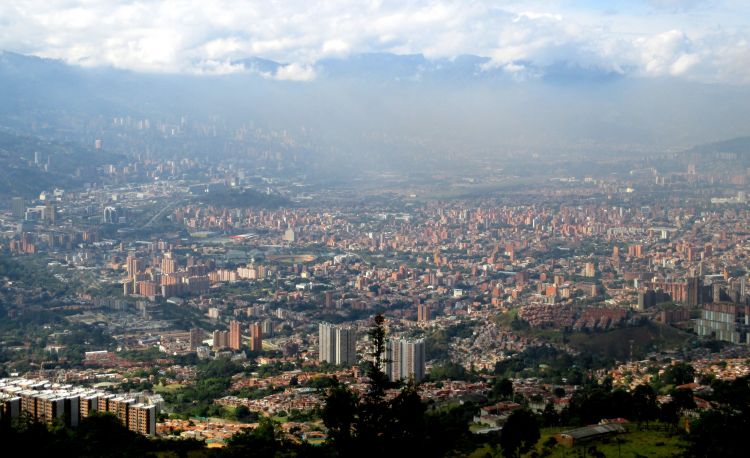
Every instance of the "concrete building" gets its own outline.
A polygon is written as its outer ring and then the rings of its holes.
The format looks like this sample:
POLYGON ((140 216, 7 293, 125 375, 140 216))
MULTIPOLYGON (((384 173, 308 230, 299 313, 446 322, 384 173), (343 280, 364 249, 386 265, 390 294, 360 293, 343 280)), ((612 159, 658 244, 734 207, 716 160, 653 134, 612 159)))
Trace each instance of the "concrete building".
POLYGON ((49 424, 59 422, 68 426, 75 427, 79 425, 80 420, 88 417, 94 412, 110 413, 117 417, 121 424, 131 430, 144 435, 154 435, 157 411, 156 405, 136 402, 134 398, 118 396, 89 389, 51 383, 45 380, 32 380, 21 378, 11 378, 9 379, 0 379, 0 421, 9 421, 22 415, 28 415, 31 419, 49 424))
POLYGON ((117 208, 112 206, 106 206, 103 210, 102 219, 102 223, 107 224, 115 224, 119 221, 117 208))
POLYGON ((331 291, 326 291, 324 294, 324 299, 325 307, 328 308, 332 308, 333 306, 333 292, 331 291))
POLYGON ((20 219, 24 218, 25 213, 26 209, 25 205, 25 201, 23 197, 13 197, 11 200, 11 207, 12 213, 14 217, 20 219))
POLYGON ((224 349, 229 347, 229 332, 227 331, 215 330, 213 333, 213 350, 216 351, 224 349))
POLYGON ((430 321, 431 317, 431 309, 429 304, 417 304, 417 322, 425 322, 430 321))
POLYGON ((177 270, 177 264, 176 260, 171 252, 167 252, 163 257, 161 263, 161 268, 162 274, 174 274, 177 270))
POLYGON ((353 328, 337 326, 327 323, 319 323, 319 361, 339 365, 351 365, 356 363, 356 332, 353 328))
POLYGON ((589 262, 585 264, 584 269, 584 276, 587 277, 592 278, 596 276, 596 269, 594 263, 590 262, 589 262))
POLYGON ((139 403, 128 407, 128 429, 144 435, 151 435, 155 434, 156 422, 156 407, 153 405, 146 405, 142 403, 139 403))
POLYGON ((199 328, 192 328, 190 331, 190 350, 195 351, 202 344, 203 334, 203 330, 199 328))
POLYGON ((262 325, 257 322, 250 325, 248 330, 250 337, 250 347, 251 351, 257 352, 262 350, 263 334, 262 329, 262 325))
POLYGON ((414 341, 401 339, 390 339, 386 344, 386 373, 391 381, 395 381, 412 378, 416 381, 421 381, 425 375, 425 346, 423 338, 414 341))
POLYGON ((740 344, 750 344, 750 306, 746 306, 722 303, 704 304, 701 314, 701 318, 695 321, 695 332, 700 336, 711 337, 715 339, 740 344))
POLYGON ((242 338, 240 324, 237 320, 230 321, 229 340, 229 348, 236 351, 240 350, 242 343, 242 338))
POLYGON ((687 306, 695 307, 704 303, 703 284, 703 278, 696 276, 687 278, 686 297, 687 295, 686 302, 687 306))

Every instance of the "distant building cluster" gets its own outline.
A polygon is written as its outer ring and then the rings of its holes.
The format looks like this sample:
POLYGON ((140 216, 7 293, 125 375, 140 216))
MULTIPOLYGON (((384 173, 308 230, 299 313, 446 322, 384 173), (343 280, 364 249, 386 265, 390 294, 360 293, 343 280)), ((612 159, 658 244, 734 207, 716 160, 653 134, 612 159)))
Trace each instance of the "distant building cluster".
MULTIPOLYGON (((241 330, 241 323, 233 319, 230 323, 228 331, 220 330, 213 331, 213 336, 212 343, 214 352, 226 349, 237 351, 241 349, 243 345, 243 336, 241 330)), ((263 337, 262 325, 259 323, 253 323, 248 327, 249 343, 249 347, 251 351, 262 351, 263 337)))
POLYGON ((201 264, 195 264, 191 257, 185 269, 177 270, 177 264, 171 253, 166 253, 161 260, 161 270, 145 268, 145 261, 131 253, 126 260, 127 279, 123 284, 123 295, 139 295, 147 297, 153 297, 158 296, 169 297, 192 293, 200 293, 208 291, 210 285, 209 272, 212 266, 201 264))
POLYGON ((83 419, 95 412, 110 413, 116 416, 122 425, 134 432, 146 435, 154 435, 156 431, 156 419, 157 409, 156 405, 139 402, 135 397, 119 396, 98 391, 66 385, 54 384, 44 380, 34 380, 22 378, 0 379, 0 421, 9 421, 24 415, 34 420, 46 423, 60 422, 66 425, 74 427, 83 419))
POLYGON ((270 274, 265 266, 252 264, 232 270, 228 269, 216 269, 212 262, 204 264, 196 262, 194 258, 188 257, 186 267, 180 267, 177 259, 171 252, 167 251, 161 257, 149 258, 140 257, 131 252, 126 258, 125 267, 128 276, 123 282, 123 295, 138 295, 152 298, 159 296, 167 298, 192 294, 199 294, 207 292, 212 284, 227 282, 235 282, 241 280, 263 280, 270 274))

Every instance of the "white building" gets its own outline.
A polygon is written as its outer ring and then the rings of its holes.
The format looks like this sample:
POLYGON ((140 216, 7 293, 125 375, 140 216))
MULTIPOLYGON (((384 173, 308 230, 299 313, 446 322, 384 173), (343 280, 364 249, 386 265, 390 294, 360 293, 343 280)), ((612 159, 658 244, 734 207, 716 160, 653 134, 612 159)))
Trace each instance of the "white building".
POLYGON ((339 365, 351 365, 357 363, 356 350, 356 332, 353 328, 338 326, 327 323, 319 323, 319 361, 339 365))
POLYGON ((424 378, 425 374, 425 344, 423 339, 418 339, 413 341, 401 339, 390 339, 386 344, 386 373, 391 381, 397 381, 403 379, 407 380, 411 378, 418 382, 424 378))

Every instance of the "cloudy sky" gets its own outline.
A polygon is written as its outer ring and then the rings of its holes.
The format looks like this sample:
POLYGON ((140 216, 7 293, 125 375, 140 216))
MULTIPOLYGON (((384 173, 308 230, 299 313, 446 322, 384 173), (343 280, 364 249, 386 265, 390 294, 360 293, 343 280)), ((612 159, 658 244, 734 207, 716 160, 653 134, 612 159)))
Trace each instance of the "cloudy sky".
POLYGON ((536 69, 561 63, 599 71, 615 72, 632 77, 670 76, 695 81, 741 85, 750 85, 750 0, 628 0, 466 1, 436 0, 400 1, 298 0, 7 0, 0 2, 0 49, 58 59, 85 66, 107 66, 148 72, 232 72, 239 68, 231 63, 245 57, 261 57, 288 63, 274 76, 284 79, 314 79, 316 65, 321 59, 368 52, 421 53, 430 58, 450 58, 466 53, 492 58, 487 67, 521 75, 531 67, 536 69))

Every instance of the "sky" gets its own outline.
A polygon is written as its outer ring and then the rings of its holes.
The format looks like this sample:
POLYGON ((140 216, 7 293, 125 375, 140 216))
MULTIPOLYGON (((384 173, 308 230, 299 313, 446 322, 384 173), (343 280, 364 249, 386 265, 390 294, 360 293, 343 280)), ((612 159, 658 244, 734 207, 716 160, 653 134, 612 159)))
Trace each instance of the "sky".
POLYGON ((420 0, 414 1, 286 0, 5 0, 0 3, 0 50, 58 59, 82 66, 108 66, 142 72, 192 73, 225 73, 243 71, 237 60, 250 57, 266 58, 285 63, 271 77, 278 79, 307 81, 316 79, 320 60, 373 52, 425 55, 428 59, 451 59, 466 53, 491 58, 483 70, 501 70, 522 79, 539 77, 545 67, 562 64, 636 78, 671 77, 692 81, 743 86, 750 84, 750 0, 612 0, 482 1, 420 0))

